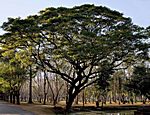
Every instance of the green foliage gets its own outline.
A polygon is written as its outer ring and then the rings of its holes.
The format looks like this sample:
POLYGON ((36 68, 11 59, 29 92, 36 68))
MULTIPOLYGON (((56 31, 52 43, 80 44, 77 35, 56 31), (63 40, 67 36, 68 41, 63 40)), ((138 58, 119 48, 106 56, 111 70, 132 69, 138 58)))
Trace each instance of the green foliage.
POLYGON ((99 73, 97 80, 96 86, 98 90, 100 90, 102 92, 108 93, 109 89, 110 91, 109 85, 110 87, 110 83, 111 77, 114 72, 115 71, 111 68, 112 64, 111 66, 106 60, 103 64, 103 68, 101 69, 101 73, 99 73))
POLYGON ((14 49, 7 50, 4 48, 5 49, 0 49, 5 51, 1 53, 1 55, 0 62, 1 60, 0 67, 0 78, 2 78, 6 83, 7 81, 6 89, 8 84, 9 86, 9 90, 15 88, 13 87, 17 87, 19 90, 22 84, 27 78, 27 70, 25 67, 24 69, 20 62, 16 57, 16 55, 15 57, 16 51, 14 51, 14 49))
POLYGON ((128 84, 126 84, 126 86, 128 89, 133 91, 134 93, 144 95, 148 98, 150 99, 150 88, 149 90, 150 84, 150 68, 148 68, 144 66, 138 66, 136 67, 135 68, 133 74, 131 77, 131 79, 130 79, 128 84))
POLYGON ((5 80, 2 78, 0 78, 0 91, 1 93, 5 93, 8 89, 10 89, 9 83, 5 80))

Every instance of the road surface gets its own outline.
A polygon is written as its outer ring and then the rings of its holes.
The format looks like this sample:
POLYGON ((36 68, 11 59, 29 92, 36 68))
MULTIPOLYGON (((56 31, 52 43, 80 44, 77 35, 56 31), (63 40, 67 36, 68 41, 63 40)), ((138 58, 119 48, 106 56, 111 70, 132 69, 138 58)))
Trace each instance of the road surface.
POLYGON ((32 113, 24 110, 19 107, 16 106, 12 104, 6 103, 8 102, 0 101, 0 115, 36 115, 32 113))

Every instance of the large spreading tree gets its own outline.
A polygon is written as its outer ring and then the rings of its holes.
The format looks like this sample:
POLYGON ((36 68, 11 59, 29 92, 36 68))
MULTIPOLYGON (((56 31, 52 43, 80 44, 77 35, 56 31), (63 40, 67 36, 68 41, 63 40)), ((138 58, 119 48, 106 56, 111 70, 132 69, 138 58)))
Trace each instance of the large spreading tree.
POLYGON ((130 18, 123 17, 123 14, 105 7, 100 6, 88 5, 83 5, 70 8, 63 8, 65 7, 55 8, 51 7, 39 12, 39 14, 37 15, 30 16, 24 19, 18 18, 9 18, 8 22, 5 22, 2 27, 6 32, 1 38, 1 47, 6 50, 3 51, 6 52, 13 49, 17 52, 15 57, 23 63, 25 63, 31 60, 42 68, 49 72, 55 73, 68 83, 69 87, 68 95, 68 99, 66 103, 66 111, 70 110, 76 96, 86 87, 94 83, 98 80, 99 76, 105 74, 110 75, 117 69, 124 67, 122 64, 127 63, 132 63, 134 60, 134 55, 142 52, 140 48, 144 45, 142 41, 145 37, 143 31, 143 29, 133 24, 130 18))

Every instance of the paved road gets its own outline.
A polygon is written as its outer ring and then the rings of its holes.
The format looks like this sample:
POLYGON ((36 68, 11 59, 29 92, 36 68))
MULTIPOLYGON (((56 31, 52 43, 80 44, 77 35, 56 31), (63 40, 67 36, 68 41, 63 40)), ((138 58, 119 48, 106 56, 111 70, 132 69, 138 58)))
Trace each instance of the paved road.
POLYGON ((7 103, 7 102, 0 101, 0 115, 36 115, 30 112, 28 112, 20 108, 15 106, 15 105, 7 103))

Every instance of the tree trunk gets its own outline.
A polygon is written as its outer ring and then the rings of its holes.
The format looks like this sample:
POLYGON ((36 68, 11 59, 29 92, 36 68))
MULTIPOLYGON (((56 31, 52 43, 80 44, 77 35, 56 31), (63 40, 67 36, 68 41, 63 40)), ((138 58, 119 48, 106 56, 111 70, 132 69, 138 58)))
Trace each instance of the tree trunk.
POLYGON ((112 104, 112 101, 111 98, 112 100, 111 96, 111 94, 109 100, 110 104, 112 104))
POLYGON ((16 92, 16 97, 18 106, 20 103, 20 96, 19 98, 20 94, 19 90, 17 91, 16 92))
POLYGON ((10 102, 11 104, 13 99, 12 98, 13 96, 11 95, 13 95, 11 90, 10 94, 9 99, 10 97, 10 102))
POLYGON ((53 99, 53 106, 56 107, 57 102, 57 98, 53 99))
POLYGON ((79 93, 80 92, 79 87, 77 88, 78 87, 74 88, 73 86, 70 86, 68 94, 68 99, 66 103, 66 112, 70 112, 72 107, 72 105, 74 101, 74 100, 79 93))
POLYGON ((69 90, 69 86, 67 82, 66 85, 66 104, 67 106, 68 98, 69 90))
POLYGON ((85 93, 83 89, 82 95, 82 99, 83 107, 85 106, 85 93))
POLYGON ((75 104, 79 105, 78 104, 79 98, 78 94, 76 97, 75 104))
POLYGON ((33 103, 32 100, 32 66, 30 65, 29 67, 30 71, 30 75, 29 88, 29 99, 28 103, 30 104, 33 103))
POLYGON ((75 94, 69 94, 68 101, 66 103, 66 112, 70 112, 71 110, 72 105, 76 96, 75 94))
POLYGON ((13 98, 13 104, 15 104, 15 96, 14 92, 12 96, 13 98))
POLYGON ((43 105, 45 105, 46 104, 47 94, 48 93, 44 93, 44 98, 43 105))
POLYGON ((104 97, 102 95, 102 102, 101 100, 102 103, 101 108, 103 108, 104 102, 104 97))
POLYGON ((46 99, 47 95, 46 90, 46 72, 44 72, 44 98, 43 105, 47 104, 46 103, 46 99))

